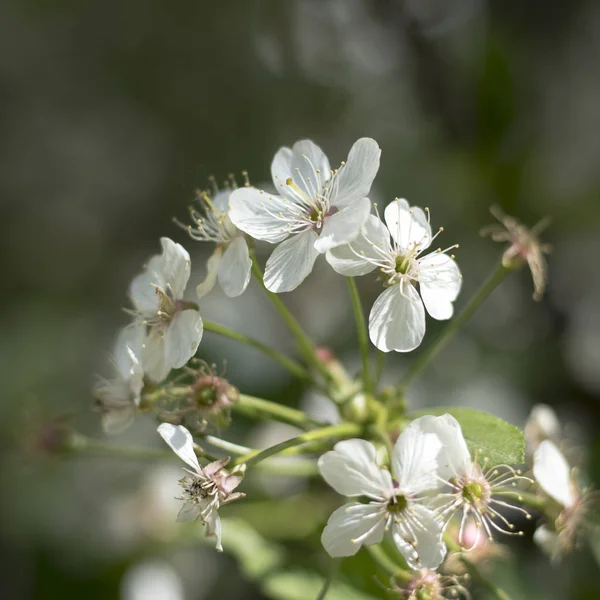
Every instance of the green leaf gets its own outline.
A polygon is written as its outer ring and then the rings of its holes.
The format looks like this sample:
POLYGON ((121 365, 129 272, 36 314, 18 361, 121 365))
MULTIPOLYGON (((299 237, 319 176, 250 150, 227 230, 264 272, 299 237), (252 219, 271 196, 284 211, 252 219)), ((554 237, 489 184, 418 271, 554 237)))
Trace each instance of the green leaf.
POLYGON ((439 416, 447 413, 455 417, 461 426, 463 434, 473 458, 477 457, 480 462, 487 457, 489 467, 501 464, 516 465, 522 464, 526 461, 524 452, 525 444, 524 436, 521 430, 515 426, 491 414, 463 407, 437 407, 410 413, 409 418, 413 419, 425 415, 439 416))
MULTIPOLYGON (((276 572, 266 579, 261 590, 270 598, 274 600, 310 600, 318 597, 325 581, 323 577, 314 572, 298 570, 292 571, 287 570, 283 572, 276 572)), ((326 595, 326 600, 377 600, 372 596, 361 592, 347 584, 337 581, 333 581, 326 595)))

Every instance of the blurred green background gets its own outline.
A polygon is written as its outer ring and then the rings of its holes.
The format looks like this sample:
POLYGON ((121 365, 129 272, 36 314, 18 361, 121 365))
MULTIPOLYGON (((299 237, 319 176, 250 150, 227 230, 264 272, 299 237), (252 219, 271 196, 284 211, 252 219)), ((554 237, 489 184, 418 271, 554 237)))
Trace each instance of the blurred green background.
MULTIPOLYGON (((304 0, 151 2, 4 0, 0 21, 0 220, 3 267, 0 379, 3 384, 0 418, 1 470, 0 551, 3 560, 1 598, 258 599, 278 594, 248 580, 283 560, 324 574, 329 562, 316 551, 320 528, 339 497, 323 494, 324 485, 280 478, 248 481, 249 499, 226 514, 246 521, 231 524, 224 546, 250 548, 243 557, 219 556, 196 535, 175 529, 173 497, 180 465, 80 457, 57 460, 39 455, 39 436, 45 420, 64 416, 81 431, 102 438, 98 414, 90 410, 94 373, 106 373, 106 357, 117 329, 126 323, 127 285, 165 234, 184 244, 192 256, 195 282, 202 278, 209 249, 188 239, 170 218, 186 219, 186 206, 212 173, 220 180, 246 169, 257 186, 268 179, 271 159, 278 147, 308 136, 321 146, 336 165, 359 136, 375 137, 384 153, 371 198, 382 206, 397 195, 431 209, 433 226, 445 225, 442 244, 461 243, 457 258, 465 278, 459 309, 497 261, 502 248, 478 236, 479 229, 492 221, 487 208, 495 202, 530 225, 549 214, 554 222, 544 238, 553 244, 548 293, 541 304, 531 301, 532 283, 526 271, 508 279, 409 392, 411 407, 458 404, 481 408, 522 426, 532 404, 541 401, 555 406, 582 458, 588 454, 592 481, 600 475, 600 446, 596 435, 600 414, 600 237, 600 4, 592 0, 534 2, 466 0, 304 0), (244 522, 278 544, 266 546, 244 522)), ((600 598, 600 572, 589 549, 578 552, 554 570, 528 538, 513 544, 518 554, 495 574, 515 600, 600 598)), ((351 369, 358 370, 353 323, 344 282, 321 261, 311 278, 284 299, 317 340, 332 347, 351 369)), ((327 408, 323 400, 310 397, 266 358, 207 334, 201 345, 205 359, 227 362, 229 378, 244 391, 321 413, 327 408)), ((291 339, 254 284, 242 298, 225 301, 217 289, 201 303, 202 314, 290 351, 291 339)), ((290 434, 287 429, 237 420, 226 437, 260 446, 290 434)), ((362 555, 346 564, 343 576, 384 597, 372 578, 373 565, 362 555)), ((152 423, 141 420, 114 443, 161 446, 152 423)), ((385 380, 395 382, 412 357, 397 355, 388 359, 385 380)), ((359 283, 367 307, 380 291, 368 277, 359 283)), ((426 344, 441 326, 429 319, 426 344)))

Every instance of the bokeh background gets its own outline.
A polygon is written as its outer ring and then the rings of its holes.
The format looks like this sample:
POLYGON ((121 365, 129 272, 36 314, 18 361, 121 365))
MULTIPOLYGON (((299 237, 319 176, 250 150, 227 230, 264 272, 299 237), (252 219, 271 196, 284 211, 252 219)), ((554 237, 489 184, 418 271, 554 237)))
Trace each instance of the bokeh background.
MULTIPOLYGON (((255 478, 247 484, 252 498, 229 511, 229 554, 219 556, 192 531, 185 534, 172 523, 177 508, 172 499, 180 471, 177 462, 43 456, 38 445, 47 419, 65 418, 81 432, 103 439, 90 391, 96 373, 106 373, 106 357, 117 329, 126 323, 127 285, 165 234, 185 244, 201 280, 208 249, 192 241, 170 221, 173 216, 184 219, 195 188, 246 168, 257 185, 268 178, 270 161, 278 147, 309 136, 323 148, 335 165, 359 136, 374 136, 384 151, 371 198, 382 206, 397 195, 431 209, 434 226, 444 225, 446 246, 459 241, 457 257, 465 278, 459 309, 496 263, 502 249, 477 234, 491 219, 487 208, 495 202, 530 225, 549 214, 554 222, 544 238, 553 244, 548 293, 539 305, 531 301, 532 283, 526 271, 507 279, 408 394, 412 407, 458 404, 482 408, 521 426, 534 402, 554 405, 593 480, 599 479, 600 304, 600 199, 600 5, 593 0, 531 2, 470 0, 253 0, 156 2, 5 0, 0 20, 0 176, 3 309, 0 314, 1 448, 0 542, 2 598, 247 599, 280 598, 278 587, 301 589, 298 578, 262 584, 271 567, 294 563, 310 573, 325 573, 327 558, 315 554, 320 527, 340 498, 325 495, 318 481, 255 478)), ((529 542, 533 526, 524 524, 528 537, 514 545, 516 555, 494 573, 515 600, 600 598, 600 571, 589 548, 575 554, 556 570, 529 542)), ((353 322, 344 282, 322 262, 308 280, 285 300, 308 330, 357 371, 353 322)), ((244 391, 323 413, 326 402, 309 396, 266 358, 207 334, 201 345, 204 358, 220 362, 226 358, 230 380, 244 391)), ((202 314, 291 352, 290 338, 255 284, 241 298, 225 301, 217 290, 201 302, 202 314)), ((259 446, 292 434, 284 428, 239 420, 226 436, 259 446)), ((370 559, 359 557, 345 566, 343 577, 382 598, 384 593, 373 581, 370 559)), ((161 447, 152 423, 142 420, 113 443, 161 447)), ((412 356, 389 357, 385 381, 396 382, 412 356)), ((373 281, 365 277, 360 286, 367 307, 379 291, 373 281)), ((429 320, 427 343, 440 326, 429 320)))

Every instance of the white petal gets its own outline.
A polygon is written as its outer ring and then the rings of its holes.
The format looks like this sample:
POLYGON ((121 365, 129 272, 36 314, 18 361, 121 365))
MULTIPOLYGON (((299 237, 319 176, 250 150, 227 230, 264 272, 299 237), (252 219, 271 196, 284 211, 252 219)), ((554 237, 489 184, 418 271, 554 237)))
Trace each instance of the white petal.
POLYGON ((163 423, 158 426, 157 431, 169 446, 181 459, 198 473, 202 472, 197 459, 194 449, 194 444, 192 436, 186 428, 180 425, 175 425, 168 423, 163 423))
POLYGON ((425 332, 425 311, 421 300, 414 286, 404 280, 397 284, 392 286, 383 292, 376 300, 371 310, 369 320, 369 332, 372 343, 383 352, 395 351, 406 352, 413 350, 422 342, 425 332))
POLYGON ((313 268, 314 263, 319 254, 313 247, 318 235, 312 230, 307 230, 289 238, 277 246, 267 261, 265 270, 264 281, 266 288, 272 292, 278 293, 292 291, 309 275, 313 268))
POLYGON ((219 267, 218 276, 220 286, 228 297, 236 297, 242 294, 245 290, 250 280, 252 263, 246 241, 243 237, 238 236, 228 246, 219 267))
POLYGON ((320 253, 324 253, 333 248, 352 241, 357 238, 370 213, 371 205, 369 198, 359 198, 338 212, 325 218, 322 230, 315 244, 315 249, 320 253))
POLYGON ((213 206, 217 211, 227 213, 229 209, 229 200, 232 190, 230 189, 224 189, 219 191, 210 198, 211 202, 213 206))
POLYGON ((432 240, 431 228, 428 222, 427 217, 422 209, 418 207, 411 207, 405 199, 396 199, 387 206, 384 214, 386 223, 393 238, 400 247, 404 249, 411 249, 416 245, 421 252, 430 245, 432 240))
POLYGON ((218 514, 217 510, 212 510, 209 514, 206 520, 206 535, 209 537, 216 537, 216 550, 221 553, 223 550, 221 538, 222 538, 222 527, 220 518, 218 514))
POLYGON ((374 503, 368 504, 347 504, 334 511, 330 517, 321 537, 322 544, 329 555, 333 557, 344 557, 356 554, 362 545, 378 544, 382 541, 385 530, 385 519, 386 513, 385 505, 374 503))
POLYGON ((103 412, 102 417, 102 424, 104 432, 109 435, 115 435, 122 432, 130 426, 134 419, 135 415, 135 410, 133 405, 127 407, 118 409, 109 409, 103 412))
POLYGON ((351 439, 336 443, 334 448, 321 456, 318 461, 318 466, 322 476, 328 484, 340 494, 348 497, 365 496, 375 499, 382 499, 388 496, 392 489, 392 480, 389 472, 378 467, 376 460, 376 450, 372 443, 359 439, 351 439))
POLYGON ((398 489, 405 494, 414 494, 439 487, 439 481, 436 476, 437 472, 437 457, 443 443, 436 434, 423 432, 420 427, 419 418, 410 424, 400 435, 397 440, 392 453, 392 467, 394 475, 398 483, 398 489))
POLYGON ((187 500, 182 506, 178 513, 176 520, 178 522, 187 522, 195 520, 199 518, 201 510, 198 504, 191 500, 187 500))
MULTIPOLYGON (((319 194, 324 183, 329 179, 331 170, 328 159, 320 148, 310 140, 302 140, 297 142, 293 145, 291 165, 292 171, 289 176, 291 177, 295 185, 309 197, 314 198, 319 194)), ((292 198, 295 194, 290 194, 289 190, 284 191, 285 187, 278 190, 292 198)))
POLYGON ((189 254, 183 246, 166 237, 162 237, 160 241, 163 249, 163 277, 168 286, 171 288, 172 294, 175 299, 182 299, 186 286, 190 276, 191 266, 191 262, 189 254))
POLYGON ((554 443, 548 440, 545 440, 541 442, 534 455, 533 473, 536 480, 546 493, 560 504, 567 508, 571 507, 575 501, 575 497, 571 483, 570 472, 570 468, 566 460, 554 443))
POLYGON ((442 525, 435 517, 432 511, 418 504, 412 504, 410 509, 413 522, 418 523, 409 528, 403 518, 392 524, 392 534, 397 547, 406 559, 409 566, 413 569, 427 568, 432 570, 437 568, 442 562, 446 554, 446 547, 442 539, 442 525))
POLYGON ((361 276, 373 271, 381 260, 383 255, 389 255, 391 251, 389 231, 379 218, 373 215, 369 215, 359 235, 352 243, 334 248, 327 253, 327 260, 335 271, 346 276, 361 276))
POLYGON ((442 448, 437 458, 438 475, 445 480, 455 477, 471 476, 472 470, 472 460, 459 423, 450 413, 438 417, 429 415, 421 417, 413 421, 410 426, 417 428, 424 433, 432 433, 438 436, 442 444, 442 448))
POLYGON ((271 165, 271 174, 274 186, 275 186, 276 190, 283 193, 281 189, 286 185, 286 180, 291 177, 293 173, 292 168, 292 150, 288 147, 281 147, 275 155, 271 165))
POLYGON ((452 303, 457 297, 460 291, 462 280, 459 268, 454 260, 446 254, 438 253, 432 253, 427 256, 419 259, 419 280, 421 297, 428 312, 434 319, 443 320, 451 318, 453 314, 453 307, 452 303))
POLYGON ((151 380, 158 383, 166 378, 171 369, 171 365, 166 362, 165 355, 164 330, 160 327, 153 327, 145 341, 142 353, 142 363, 144 371, 151 380))
POLYGON ((141 321, 137 321, 127 326, 121 330, 117 338, 114 349, 114 357, 116 366, 119 373, 123 379, 128 380, 132 374, 132 370, 139 361, 141 354, 142 348, 146 335, 146 327, 141 321))
POLYGON ((230 197, 230 209, 229 216, 234 225, 239 229, 254 238, 272 243, 277 243, 287 238, 289 234, 289 220, 292 218, 289 211, 289 200, 283 197, 272 194, 250 187, 244 187, 233 191, 230 197))
POLYGON ((343 207, 356 200, 368 195, 373 181, 379 168, 381 151, 376 141, 370 138, 361 138, 355 142, 349 153, 346 163, 339 172, 339 186, 337 197, 333 203, 337 207, 343 207))
POLYGON ((541 548, 544 553, 551 557, 556 556, 559 546, 559 541, 558 534, 550 529, 545 525, 541 525, 535 530, 533 537, 534 542, 541 548))
POLYGON ((149 261, 143 273, 136 276, 130 284, 129 295, 136 310, 145 315, 154 315, 157 311, 159 307, 159 299, 156 291, 158 287, 165 289, 166 283, 163 274, 163 259, 162 255, 155 255, 149 261))
POLYGON ((188 309, 176 313, 171 321, 165 334, 165 358, 167 363, 173 368, 179 368, 185 365, 188 361, 196 352, 202 337, 203 331, 203 323, 200 315, 198 311, 194 309, 188 309))
POLYGON ((218 270, 223 254, 223 249, 221 246, 217 246, 214 252, 208 259, 206 264, 207 272, 205 279, 196 287, 196 293, 198 298, 202 298, 212 290, 217 280, 218 270))

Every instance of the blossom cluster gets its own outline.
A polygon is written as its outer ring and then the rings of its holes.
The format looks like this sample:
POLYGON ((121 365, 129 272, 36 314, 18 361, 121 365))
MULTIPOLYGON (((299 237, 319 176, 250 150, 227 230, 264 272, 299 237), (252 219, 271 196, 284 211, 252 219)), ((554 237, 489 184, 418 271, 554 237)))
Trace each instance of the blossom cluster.
MULTIPOLYGON (((323 480, 349 501, 332 513, 321 534, 322 546, 333 557, 351 557, 362 547, 380 544, 388 532, 411 581, 400 589, 392 577, 393 591, 406 598, 469 597, 457 578, 463 564, 450 559, 467 551, 482 558, 501 553, 490 550, 495 534, 520 535, 519 520, 532 518, 521 505, 535 478, 538 494, 534 507, 542 510, 543 521, 533 539, 555 558, 575 543, 586 521, 594 497, 577 483, 564 456, 552 440, 557 419, 547 407, 536 408, 525 431, 531 472, 526 475, 519 467, 522 460, 493 461, 475 449, 459 418, 443 411, 414 418, 406 413, 402 387, 387 396, 369 376, 368 338, 380 352, 411 352, 425 339, 426 313, 438 321, 451 319, 463 279, 452 252, 457 243, 444 249, 431 246, 444 228, 432 231, 429 208, 422 209, 396 197, 381 213, 368 197, 380 163, 381 150, 373 139, 361 138, 352 147, 346 160, 334 169, 320 148, 307 139, 278 150, 271 164, 272 188, 251 187, 247 176, 239 188, 232 177, 222 190, 212 181, 211 189, 197 192, 197 204, 190 209, 191 225, 180 224, 193 240, 215 244, 193 301, 186 293, 191 271, 190 256, 183 246, 163 236, 161 253, 152 257, 129 287, 131 321, 118 335, 113 353, 114 376, 97 381, 95 395, 106 433, 122 432, 140 411, 150 413, 160 422, 157 432, 186 465, 178 521, 201 520, 207 536, 215 538, 217 549, 222 551, 220 507, 245 496, 236 491, 249 467, 279 452, 279 447, 242 452, 237 458, 209 456, 194 440, 195 432, 206 438, 206 428, 225 429, 237 404, 258 408, 258 413, 299 426, 306 432, 290 442, 320 454, 316 465, 323 480), (235 331, 226 335, 262 350, 304 378, 339 405, 343 420, 339 428, 316 422, 296 410, 291 417, 278 406, 247 397, 196 356, 205 328, 223 332, 201 317, 197 302, 218 284, 229 298, 244 294, 253 272, 271 296, 296 289, 310 274, 320 254, 337 274, 352 278, 375 273, 383 290, 372 305, 360 344, 363 357, 362 382, 352 378, 327 350, 317 351, 289 314, 285 318, 305 355, 308 369, 235 331), (253 249, 259 241, 275 245, 262 274, 253 249)), ((537 299, 545 286, 544 250, 537 238, 540 228, 530 231, 513 219, 499 214, 507 229, 488 228, 494 239, 511 243, 504 255, 504 267, 510 270, 527 262, 533 273, 537 299)), ((210 436, 213 444, 227 451, 241 446, 210 436)), ((287 310, 276 300, 278 310, 287 310)))

